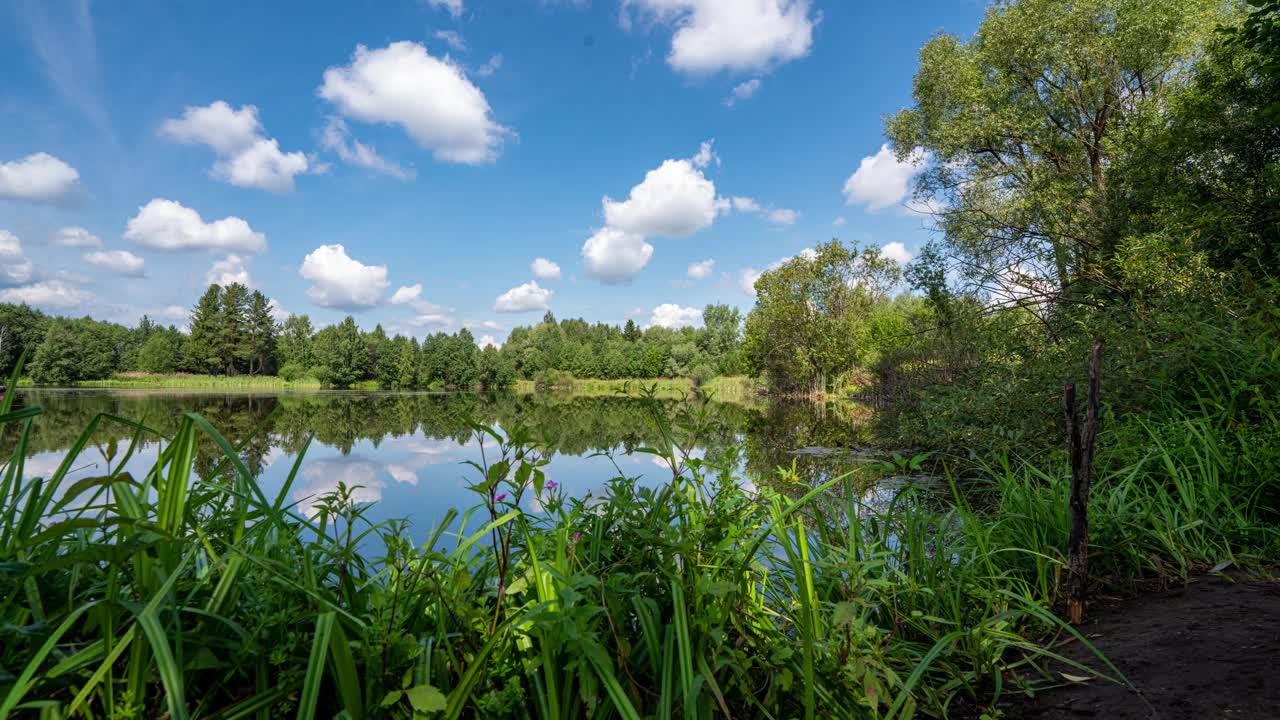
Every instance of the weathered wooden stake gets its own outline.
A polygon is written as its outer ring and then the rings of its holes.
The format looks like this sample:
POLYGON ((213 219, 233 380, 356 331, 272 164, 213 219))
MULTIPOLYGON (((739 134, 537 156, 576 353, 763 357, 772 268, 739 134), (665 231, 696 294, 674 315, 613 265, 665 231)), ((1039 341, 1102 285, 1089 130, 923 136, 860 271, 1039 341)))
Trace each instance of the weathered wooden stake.
POLYGON ((1070 505, 1072 522, 1068 552, 1068 594, 1067 621, 1075 625, 1082 621, 1086 604, 1088 584, 1088 503, 1093 463, 1093 451, 1098 428, 1102 342, 1095 340, 1092 345, 1089 374, 1089 384, 1084 423, 1080 426, 1076 414, 1075 383, 1068 383, 1064 389, 1064 408, 1066 416, 1071 470, 1070 505))

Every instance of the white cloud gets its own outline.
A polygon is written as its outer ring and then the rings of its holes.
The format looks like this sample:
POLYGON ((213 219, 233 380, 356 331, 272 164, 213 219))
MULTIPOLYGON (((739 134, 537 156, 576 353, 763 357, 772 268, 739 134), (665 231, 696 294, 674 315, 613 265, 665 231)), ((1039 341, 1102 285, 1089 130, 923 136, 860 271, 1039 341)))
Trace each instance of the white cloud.
POLYGON ((348 256, 342 244, 321 245, 306 256, 299 270, 299 275, 313 284, 308 290, 308 297, 318 306, 350 310, 363 310, 377 305, 389 284, 387 277, 387 267, 366 265, 348 256))
POLYGON ((433 8, 444 9, 448 11, 452 17, 457 18, 461 16, 463 9, 463 0, 426 0, 427 5, 433 8))
POLYGON ((68 193, 75 188, 79 177, 78 171, 67 163, 42 151, 21 159, 8 162, 0 162, 0 196, 23 200, 46 201, 68 193))
POLYGON ((66 227, 58 231, 53 240, 54 244, 65 247, 93 248, 102 246, 102 241, 96 236, 82 227, 66 227))
POLYGON ((606 195, 602 201, 605 226, 594 233, 584 244, 581 252, 588 274, 607 284, 625 283, 646 266, 653 253, 653 246, 646 241, 649 236, 685 237, 711 225, 719 213, 727 211, 731 206, 731 200, 717 197, 714 183, 703 175, 702 169, 719 160, 712 150, 712 141, 705 141, 692 159, 667 159, 656 169, 649 171, 641 183, 633 187, 625 201, 616 201, 606 195))
POLYGON ((759 78, 752 78, 734 86, 729 95, 724 99, 723 104, 728 107, 732 107, 737 103, 751 98, 758 92, 762 85, 762 80, 759 78))
POLYGON ((913 255, 907 250, 902 242, 895 242, 887 243, 880 251, 880 255, 899 264, 905 264, 911 261, 913 255))
POLYGON ((378 474, 382 466, 366 459, 355 456, 320 460, 305 464, 301 473, 303 481, 295 485, 291 494, 301 511, 309 517, 315 517, 319 511, 320 498, 336 490, 343 483, 350 491, 352 500, 357 503, 370 503, 380 501, 387 483, 378 474))
POLYGON ((779 208, 770 211, 768 215, 768 220, 773 223, 779 225, 793 225, 798 219, 799 213, 793 209, 783 208, 779 208))
POLYGON ((810 0, 624 0, 623 24, 628 26, 631 20, 625 9, 631 6, 647 12, 658 22, 676 28, 667 61, 672 68, 689 74, 700 75, 724 71, 765 71, 777 65, 806 56, 811 51, 813 28, 820 18, 810 16, 810 0))
POLYGON ((469 329, 481 329, 493 331, 501 331, 505 328, 500 324, 494 321, 474 321, 468 320, 463 323, 463 326, 469 329))
POLYGON ((416 327, 424 328, 447 329, 452 328, 455 324, 455 318, 445 313, 436 311, 427 311, 419 314, 409 320, 409 324, 416 327))
POLYGON ((926 152, 918 148, 912 152, 905 162, 900 162, 886 143, 876 155, 863 157, 857 170, 847 179, 843 189, 848 205, 863 205, 871 212, 898 205, 907 197, 911 178, 927 160, 926 152))
POLYGON ((492 335, 487 334, 480 337, 476 342, 479 348, 483 349, 491 346, 497 349, 501 349, 502 343, 496 341, 492 335))
POLYGON ((835 227, 843 227, 846 223, 846 218, 843 216, 839 216, 833 220, 832 225, 835 227))
POLYGON ((348 117, 368 122, 400 125, 419 145, 432 151, 437 160, 479 165, 496 160, 503 138, 511 132, 491 119, 489 105, 483 93, 468 80, 463 70, 450 59, 432 57, 423 46, 414 42, 400 41, 383 48, 371 50, 363 45, 357 46, 349 65, 327 69, 318 93, 348 117))
POLYGON ((762 211, 763 209, 754 198, 735 196, 731 198, 732 207, 735 211, 740 212, 753 213, 762 211))
POLYGON ((713 161, 718 167, 720 164, 720 158, 713 150, 714 139, 701 142, 699 150, 691 160, 694 166, 700 169, 706 169, 713 161))
POLYGON ((237 254, 230 254, 225 257, 214 262, 206 275, 206 283, 226 286, 234 283, 238 283, 252 288, 253 284, 248 267, 248 258, 237 254))
POLYGON ((620 284, 628 281, 647 265, 653 253, 653 246, 646 242, 643 236, 606 227, 599 230, 586 241, 581 252, 584 259, 587 273, 606 284, 620 284))
POLYGON ((494 54, 483 64, 476 70, 475 74, 479 77, 489 77, 496 73, 503 65, 504 59, 503 54, 494 54))
POLYGON ((561 280, 561 267, 556 263, 541 257, 537 257, 531 264, 530 268, 533 275, 536 279, 543 280, 561 280))
POLYGON ((603 202, 606 223, 610 228, 642 236, 685 237, 712 224, 719 210, 714 183, 706 178, 691 160, 674 160, 668 159, 658 168, 647 173, 643 181, 632 188, 626 201, 619 202, 605 195, 603 202))
POLYGON ((749 267, 741 270, 738 277, 739 287, 744 293, 752 296, 756 296, 755 284, 763 272, 749 267))
POLYGON ((142 275, 145 262, 143 258, 128 251, 120 250, 113 251, 96 251, 84 254, 82 259, 87 263, 123 275, 142 275))
POLYGON ((160 128, 160 134, 176 142, 187 144, 203 144, 212 148, 219 157, 212 170, 212 176, 237 186, 257 188, 274 192, 287 192, 294 189, 294 176, 307 172, 309 163, 303 152, 282 153, 277 139, 265 137, 256 106, 244 105, 236 111, 227 102, 219 100, 203 107, 187 106, 181 118, 164 120, 160 128))
POLYGON ((413 303, 420 299, 422 288, 421 284, 415 284, 411 286, 403 286, 397 289, 390 299, 390 303, 394 305, 401 305, 413 303))
POLYGON ((206 224, 198 212, 171 200, 156 198, 140 209, 137 215, 128 221, 124 238, 144 246, 162 250, 215 250, 260 253, 266 251, 266 239, 263 233, 255 231, 241 218, 232 216, 206 224))
POLYGON ((34 268, 30 260, 24 257, 20 239, 12 233, 6 230, 0 230, 0 287, 23 285, 27 283, 32 279, 34 268))
POLYGON ((550 297, 554 294, 551 290, 540 287, 535 280, 508 290, 496 299, 493 307, 496 312, 522 312, 547 310, 550 297))
POLYGON ((714 269, 715 263, 715 259, 708 259, 698 262, 691 263, 688 267, 687 272, 688 277, 696 280, 700 280, 710 276, 714 269))
POLYGON ((459 52, 465 52, 467 48, 465 40, 459 33, 453 30, 439 30, 434 33, 434 36, 442 41, 451 48, 459 52))
POLYGON ((61 280, 53 279, 25 286, 0 289, 0 302, 9 303, 25 303, 35 306, 66 308, 81 305, 93 299, 93 294, 61 280))
POLYGON ((330 117, 321 135, 321 146, 335 153, 346 163, 403 180, 412 179, 417 174, 413 168, 407 168, 378 154, 376 149, 352 138, 344 120, 339 117, 330 117))
POLYGON ((696 325, 702 321, 702 310, 694 307, 688 307, 670 303, 658 305, 653 310, 647 326, 658 326, 673 329, 696 325))

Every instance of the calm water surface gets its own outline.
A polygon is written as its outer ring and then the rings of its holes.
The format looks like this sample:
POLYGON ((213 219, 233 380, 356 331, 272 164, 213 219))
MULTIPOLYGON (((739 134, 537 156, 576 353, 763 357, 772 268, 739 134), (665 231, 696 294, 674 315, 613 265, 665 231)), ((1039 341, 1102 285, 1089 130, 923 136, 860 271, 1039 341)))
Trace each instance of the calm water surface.
MULTIPOLYGON (((30 390, 20 390, 14 406, 41 405, 45 411, 33 424, 26 476, 49 476, 93 417, 103 412, 141 421, 169 436, 177 429, 182 412, 200 412, 235 445, 251 435, 257 426, 265 424, 244 450, 243 458, 269 497, 279 491, 308 435, 315 435, 290 494, 304 511, 315 498, 342 483, 360 487, 357 498, 376 503, 368 514, 373 521, 404 516, 413 523, 413 535, 423 537, 447 508, 466 509, 477 503, 467 487, 476 477, 464 461, 481 459, 481 446, 467 426, 467 419, 508 429, 521 424, 545 438, 553 456, 546 473, 575 497, 598 491, 619 471, 657 484, 671 473, 651 455, 629 453, 636 448, 656 445, 657 433, 645 401, 614 397, 588 398, 551 395, 409 394, 369 394, 336 392, 218 393, 118 390, 30 390)), ((776 403, 761 408, 715 403, 708 406, 709 429, 694 455, 716 455, 738 449, 743 476, 757 479, 771 475, 776 467, 797 462, 802 477, 813 481, 843 469, 842 462, 790 455, 792 449, 814 446, 854 446, 868 443, 859 413, 848 408, 776 403)), ((72 479, 104 473, 108 459, 122 457, 133 435, 127 427, 106 420, 76 462, 72 479)), ((155 461, 160 445, 150 441, 137 452, 127 468, 140 477, 155 461)), ((218 459, 211 443, 202 442, 196 471, 208 473, 218 459)), ((680 408, 673 402, 664 404, 665 412, 676 413, 680 408)))

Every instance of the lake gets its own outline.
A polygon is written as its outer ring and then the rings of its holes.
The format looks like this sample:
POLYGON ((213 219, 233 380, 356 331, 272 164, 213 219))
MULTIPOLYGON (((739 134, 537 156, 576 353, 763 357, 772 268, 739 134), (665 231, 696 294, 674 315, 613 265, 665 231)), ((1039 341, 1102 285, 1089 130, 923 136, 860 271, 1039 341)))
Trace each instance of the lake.
MULTIPOLYGON (((670 478, 670 470, 654 456, 630 451, 657 444, 659 436, 647 400, 618 397, 581 397, 547 394, 285 392, 271 393, 216 393, 163 390, 83 390, 25 389, 19 391, 14 406, 41 405, 45 412, 33 422, 25 477, 50 476, 94 415, 105 413, 140 421, 169 437, 176 431, 182 414, 195 411, 207 419, 235 445, 252 436, 242 457, 269 497, 279 492, 308 436, 315 433, 289 497, 305 512, 315 498, 343 484, 359 487, 356 498, 375 504, 367 515, 372 521, 408 517, 415 538, 422 539, 448 508, 467 509, 477 502, 466 486, 478 476, 464 461, 481 461, 482 450, 493 453, 491 438, 483 449, 467 420, 507 429, 522 425, 544 441, 552 456, 546 474, 576 498, 596 492, 620 472, 656 484, 670 478)), ((843 461, 790 453, 804 447, 862 446, 869 443, 865 413, 852 406, 777 402, 753 406, 711 402, 705 406, 707 432, 698 441, 693 456, 720 456, 733 451, 744 478, 755 481, 772 476, 776 467, 796 464, 801 478, 812 482, 845 469, 843 461)), ((101 474, 127 451, 133 432, 124 425, 105 420, 75 464, 71 479, 101 474)), ((155 462, 160 444, 153 440, 141 446, 126 468, 140 478, 155 462)), ((196 471, 207 474, 218 460, 213 443, 201 441, 196 471)), ((661 411, 674 416, 693 406, 664 400, 661 411)))

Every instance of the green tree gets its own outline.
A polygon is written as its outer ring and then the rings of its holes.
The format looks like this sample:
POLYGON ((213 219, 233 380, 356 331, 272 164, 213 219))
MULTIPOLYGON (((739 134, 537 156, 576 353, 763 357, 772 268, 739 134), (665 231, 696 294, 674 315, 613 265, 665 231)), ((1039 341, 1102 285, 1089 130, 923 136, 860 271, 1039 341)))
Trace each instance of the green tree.
POLYGON ((24 303, 19 305, 9 304, 0 304, 0 374, 7 378, 25 351, 28 364, 32 361, 37 346, 45 339, 50 321, 48 317, 24 303))
POLYGON ((914 86, 915 105, 891 117, 886 129, 899 159, 926 163, 917 179, 917 194, 942 208, 938 221, 950 247, 973 286, 995 287, 995 295, 1033 305, 1054 297, 1110 290, 1107 261, 1124 236, 1125 198, 1110 177, 1118 149, 1132 143, 1166 109, 1172 93, 1187 80, 1187 69, 1213 30, 1223 4, 1215 0, 1022 0, 992 4, 972 41, 942 34, 923 46, 914 86))
POLYGON ((306 370, 316 366, 316 359, 313 350, 313 339, 315 332, 310 319, 308 315, 290 315, 285 321, 281 329, 278 345, 281 367, 288 365, 306 370))
MULTIPOLYGON (((418 351, 416 340, 407 340, 401 344, 396 365, 396 376, 393 384, 397 389, 406 390, 418 388, 418 351)), ((404 338, 396 338, 400 340, 404 338)))
POLYGON ((249 375, 268 374, 274 370, 275 363, 277 326, 271 312, 269 299, 260 291, 255 290, 249 295, 246 312, 245 347, 249 375))
POLYGON ((183 365, 188 371, 196 373, 209 373, 221 371, 223 360, 221 341, 223 336, 222 289, 219 285, 213 284, 208 287, 191 312, 189 338, 184 347, 184 358, 183 365))
POLYGON ((180 333, 170 330, 159 330, 151 333, 140 349, 138 355, 137 369, 143 372, 154 373, 173 373, 179 369, 179 364, 183 355, 183 344, 184 336, 180 333))
POLYGON ((352 316, 347 316, 340 324, 325 328, 318 333, 315 342, 315 352, 320 365, 321 381, 336 387, 350 387, 364 378, 364 373, 367 366, 367 346, 352 316))
POLYGON ((249 289, 241 283, 232 283, 223 288, 220 308, 221 320, 217 342, 222 371, 228 375, 238 374, 243 368, 247 368, 251 355, 249 344, 249 289))

